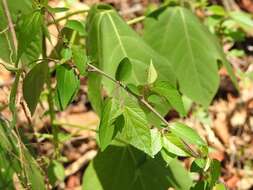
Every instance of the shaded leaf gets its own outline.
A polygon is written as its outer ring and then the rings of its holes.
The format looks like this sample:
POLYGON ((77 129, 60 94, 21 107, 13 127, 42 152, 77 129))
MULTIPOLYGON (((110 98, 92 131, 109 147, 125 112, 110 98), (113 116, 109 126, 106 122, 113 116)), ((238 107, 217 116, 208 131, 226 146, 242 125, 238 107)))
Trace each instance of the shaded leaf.
POLYGON ((114 122, 116 121, 117 117, 119 117, 122 113, 122 109, 121 111, 119 103, 118 101, 111 98, 110 98, 105 101, 101 116, 101 120, 99 126, 99 140, 100 146, 102 151, 106 150, 105 149, 111 142, 115 136, 117 132, 117 127, 114 122))
POLYGON ((162 190, 166 190, 170 187, 173 187, 177 190, 189 190, 192 182, 188 174, 182 166, 177 160, 174 160, 166 167, 164 161, 159 158, 153 159, 149 158, 142 152, 129 146, 125 147, 114 146, 110 146, 103 152, 98 154, 96 158, 90 164, 85 172, 83 179, 83 184, 82 189, 85 190, 131 190, 152 190, 157 189, 162 190))
POLYGON ((54 160, 50 162, 48 169, 48 176, 50 183, 54 186, 57 181, 63 181, 65 177, 65 173, 63 172, 65 172, 64 168, 62 164, 55 160, 54 160))
POLYGON ((42 20, 42 16, 40 11, 37 10, 23 17, 21 25, 19 27, 20 29, 17 37, 19 44, 18 42, 17 60, 19 60, 22 54, 27 51, 27 50, 31 44, 33 42, 36 40, 38 35, 41 35, 42 24, 43 24, 42 20))
POLYGON ((80 82, 73 69, 69 68, 68 65, 61 65, 57 67, 56 72, 56 77, 57 83, 56 87, 57 93, 57 99, 61 110, 65 109, 71 102, 74 98, 79 88, 80 82))
POLYGON ((42 92, 45 81, 49 71, 48 72, 48 68, 47 63, 42 62, 34 66, 25 77, 23 83, 23 93, 24 99, 26 102, 31 113, 32 114, 33 114, 35 110, 40 97, 41 92, 42 92))
POLYGON ((160 96, 164 96, 167 100, 172 106, 176 111, 180 113, 180 115, 185 116, 186 114, 184 107, 184 105, 182 101, 181 95, 179 93, 176 88, 175 88, 167 82, 158 82, 160 83, 156 83, 152 90, 153 91, 160 95, 160 96))
POLYGON ((115 75, 116 80, 121 81, 125 81, 131 76, 132 66, 132 65, 130 61, 126 56, 125 58, 123 58, 120 62, 115 75))

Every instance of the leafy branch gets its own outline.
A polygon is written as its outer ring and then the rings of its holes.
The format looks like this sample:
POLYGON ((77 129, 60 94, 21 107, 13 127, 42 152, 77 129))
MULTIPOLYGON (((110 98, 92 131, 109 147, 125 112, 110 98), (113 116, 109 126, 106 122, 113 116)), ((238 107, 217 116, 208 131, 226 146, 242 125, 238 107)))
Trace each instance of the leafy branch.
MULTIPOLYGON (((118 85, 134 97, 147 108, 159 118, 168 128, 164 128, 160 131, 163 133, 166 133, 169 129, 171 124, 155 109, 144 99, 144 97, 139 96, 134 93, 124 84, 122 82, 115 79, 100 69, 93 65, 89 63, 88 64, 88 71, 91 72, 95 72, 99 74, 100 74, 113 82, 118 85)), ((182 139, 180 138, 188 150, 189 151, 190 151, 192 155, 196 157, 200 157, 199 153, 198 153, 193 149, 192 149, 190 145, 182 139)))

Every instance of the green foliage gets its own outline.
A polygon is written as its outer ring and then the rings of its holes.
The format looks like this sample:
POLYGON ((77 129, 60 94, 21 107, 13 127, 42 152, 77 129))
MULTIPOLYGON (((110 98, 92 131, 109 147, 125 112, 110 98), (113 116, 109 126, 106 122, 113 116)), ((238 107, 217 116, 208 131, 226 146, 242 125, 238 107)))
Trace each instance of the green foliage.
MULTIPOLYGON (((68 20, 60 32, 58 41, 51 54, 47 55, 46 38, 51 42, 45 19, 48 14, 52 17, 55 13, 68 11, 66 7, 55 8, 48 6, 48 0, 34 2, 32 10, 30 3, 24 5, 19 8, 25 11, 18 20, 16 14, 12 14, 18 39, 18 47, 17 52, 13 51, 13 42, 7 39, 11 37, 8 31, 3 39, 0 34, 0 46, 5 48, 0 56, 4 60, 11 63, 9 59, 11 48, 16 58, 15 67, 7 65, 10 70, 16 73, 16 78, 11 97, 11 106, 14 118, 16 111, 15 102, 20 73, 26 73, 23 82, 23 96, 33 116, 46 82, 46 92, 52 129, 52 137, 56 152, 47 169, 47 176, 51 185, 55 186, 65 178, 63 165, 59 162, 60 144, 69 139, 70 135, 60 132, 54 124, 56 105, 62 112, 73 101, 80 87, 80 79, 87 76, 88 82, 88 97, 94 109, 100 117, 100 122, 98 130, 98 143, 101 150, 85 171, 83 178, 83 190, 152 190, 156 189, 166 190, 170 187, 180 190, 197 190, 226 189, 222 184, 217 183, 220 173, 220 162, 208 158, 208 145, 198 134, 195 130, 177 121, 168 121, 164 118, 170 109, 175 109, 182 118, 187 115, 186 106, 181 97, 185 96, 205 107, 209 105, 217 91, 219 83, 218 62, 222 61, 236 86, 236 79, 218 41, 189 9, 177 6, 169 7, 179 3, 178 1, 168 1, 168 5, 150 13, 145 19, 144 23, 143 36, 134 31, 119 15, 110 5, 100 4, 92 6, 85 21, 68 20), (189 172, 178 162, 178 157, 196 157, 189 172), (190 172, 197 173, 201 176, 199 180, 191 179, 190 172), (43 59, 37 59, 41 54, 43 59), (53 76, 57 80, 50 80, 53 76), (52 67, 50 62, 55 63, 52 67)), ((38 189, 45 189, 44 179, 39 168, 34 159, 18 137, 17 132, 1 120, 0 127, 0 168, 5 172, 0 172, 0 187, 6 186, 10 189, 15 189, 12 180, 14 174, 18 174, 20 182, 25 188, 38 189), (16 159, 10 159, 11 153, 16 159)), ((232 38, 243 38, 238 30, 234 31, 229 26, 228 20, 238 24, 244 30, 248 30, 252 23, 247 15, 240 13, 228 13, 220 6, 207 7, 212 16, 209 21, 209 27, 211 31, 219 35, 226 35, 232 38), (225 27, 224 31, 218 33, 218 27, 225 27)), ((205 1, 193 3, 193 7, 205 7, 205 1)), ((9 0, 11 12, 18 10, 13 6, 15 1, 9 0)), ((0 30, 8 23, 4 18, 4 25, 0 23, 0 30)), ((1 6, 0 17, 4 14, 1 6)))
POLYGON ((3 188, 14 189, 13 178, 14 174, 18 174, 17 175, 21 183, 24 187, 28 187, 32 190, 45 190, 44 177, 43 179, 42 173, 39 167, 34 159, 21 141, 17 137, 14 132, 10 130, 10 126, 0 117, 0 135, 1 139, 0 146, 0 167, 1 171, 0 176, 0 186, 3 188))
MULTIPOLYGON (((177 78, 181 92, 198 103, 208 107, 217 90, 219 81, 217 61, 220 60, 224 63, 227 63, 221 49, 216 40, 190 11, 184 8, 178 7, 173 7, 162 10, 158 10, 148 16, 145 22, 144 39, 156 50, 170 62, 171 62, 177 78), (159 39, 157 36, 159 33, 159 39)), ((229 67, 228 63, 225 67, 229 67)))
POLYGON ((154 159, 152 159, 142 152, 129 146, 111 146, 103 152, 98 154, 98 155, 91 163, 87 169, 84 175, 83 182, 83 190, 119 190, 117 189, 126 190, 152 190, 157 189, 162 190, 166 190, 170 187, 173 187, 178 190, 186 190, 191 188, 192 181, 188 174, 179 162, 175 159, 168 164, 159 156, 154 159))
MULTIPOLYGON (((14 49, 13 40, 11 34, 9 30, 8 30, 4 33, 0 34, 0 47, 1 51, 0 58, 9 63, 13 63, 11 62, 16 60, 15 59, 16 53, 14 49)), ((17 24, 19 15, 19 13, 25 14, 29 14, 32 10, 32 4, 30 0, 18 0, 20 1, 12 0, 8 0, 8 7, 14 24, 17 24)), ((2 6, 0 6, 0 16, 1 20, 0 27, 0 31, 2 31, 7 28, 8 28, 8 22, 2 6)))
POLYGON ((29 72, 26 76, 23 83, 23 95, 26 102, 31 113, 32 114, 33 114, 35 110, 40 97, 41 92, 42 92, 45 81, 49 71, 48 72, 48 67, 46 62, 42 62, 34 66, 29 72))
POLYGON ((57 101, 61 110, 63 110, 71 103, 75 96, 79 88, 80 83, 78 78, 75 73, 73 69, 69 68, 69 66, 64 64, 59 66, 58 66, 56 70, 56 81, 57 79, 56 93, 57 101))
POLYGON ((62 164, 55 160, 51 161, 53 162, 50 162, 48 169, 48 173, 47 173, 49 180, 52 185, 56 185, 54 184, 58 181, 63 181, 65 177, 65 173, 63 172, 65 172, 64 168, 62 164))

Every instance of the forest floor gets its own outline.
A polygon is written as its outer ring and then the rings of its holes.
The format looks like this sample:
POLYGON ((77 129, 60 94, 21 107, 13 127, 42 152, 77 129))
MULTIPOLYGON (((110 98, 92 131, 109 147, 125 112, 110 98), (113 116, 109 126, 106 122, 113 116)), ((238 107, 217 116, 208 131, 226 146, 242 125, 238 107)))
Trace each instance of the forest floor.
MULTIPOLYGON (((185 121, 191 126, 197 129, 200 135, 205 138, 213 150, 210 156, 219 160, 222 162, 222 173, 221 180, 226 183, 227 187, 232 190, 234 189, 247 190, 253 189, 253 89, 253 37, 249 36, 247 41, 240 45, 248 50, 245 56, 241 57, 229 57, 229 60, 233 65, 239 80, 239 92, 233 87, 232 83, 227 74, 222 68, 220 71, 221 83, 216 96, 208 110, 202 108, 194 105, 185 121)), ((64 112, 57 113, 57 122, 62 126, 61 131, 68 135, 63 136, 64 139, 62 155, 67 161, 65 164, 65 171, 66 177, 65 184, 59 184, 68 189, 80 189, 82 181, 82 175, 88 163, 96 154, 97 150, 95 130, 99 123, 99 119, 92 109, 87 98, 87 90, 86 79, 82 79, 81 83, 81 87, 75 100, 64 112)), ((18 125, 28 134, 33 132, 40 133, 50 133, 50 129, 49 122, 47 117, 36 117, 30 118, 29 114, 25 113, 26 107, 21 99, 21 105, 18 105, 19 113, 19 120, 18 125), (28 127, 31 119, 35 127, 28 127)), ((125 19, 130 19, 143 14, 150 1, 146 0, 101 0, 103 2, 112 4, 115 8, 121 12, 125 19)), ((0 101, 1 105, 7 104, 10 89, 13 79, 13 75, 2 67, 0 65, 0 101)), ((29 139, 29 144, 38 150, 38 154, 44 157, 51 155, 53 150, 53 144, 43 136, 39 136, 36 141, 34 138, 29 139)), ((101 1, 97 0, 75 1, 69 0, 69 5, 71 10, 78 10, 86 6, 101 1)), ((235 5, 244 10, 253 13, 253 3, 249 0, 245 0, 235 5)), ((63 1, 53 0, 49 2, 53 6, 64 6, 63 1)), ((11 117, 8 108, 2 108, 1 113, 7 118, 11 117)), ((42 102, 36 113, 43 113, 47 105, 42 102)), ((177 114, 170 112, 166 118, 171 120, 177 118, 177 114)), ((53 26, 49 31, 57 36, 57 30, 53 26)), ((186 159, 184 162, 187 168, 191 160, 186 159)), ((226 43, 224 47, 225 52, 230 47, 226 43)), ((135 29, 142 28, 141 24, 137 24, 135 29)), ((153 0, 152 3, 156 4, 158 1, 153 0)))

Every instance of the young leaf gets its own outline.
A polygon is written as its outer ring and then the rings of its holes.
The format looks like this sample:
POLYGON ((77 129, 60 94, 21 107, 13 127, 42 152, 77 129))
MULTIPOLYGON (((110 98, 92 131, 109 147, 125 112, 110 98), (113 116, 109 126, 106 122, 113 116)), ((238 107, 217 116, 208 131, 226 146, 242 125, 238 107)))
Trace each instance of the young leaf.
POLYGON ((177 111, 181 114, 179 115, 185 116, 186 114, 182 100, 181 96, 177 90, 176 88, 175 88, 167 82, 157 82, 159 83, 155 83, 155 85, 152 89, 152 91, 160 95, 160 96, 164 96, 167 100, 172 106, 177 111))
POLYGON ((79 32, 80 35, 85 35, 86 33, 85 27, 84 23, 81 22, 77 20, 68 20, 65 26, 67 28, 69 28, 78 32, 79 32))
POLYGON ((74 63, 76 66, 81 75, 84 76, 86 75, 87 57, 85 51, 82 47, 78 46, 72 46, 72 54, 74 63))
POLYGON ((62 164, 55 160, 54 160, 49 164, 48 171, 48 176, 50 183, 54 186, 57 181, 63 181, 65 177, 65 172, 64 168, 62 164))
POLYGON ((132 69, 132 65, 130 61, 126 56, 125 58, 123 58, 120 62, 115 75, 116 80, 121 81, 126 81, 131 75, 132 69))
MULTIPOLYGON (((107 5, 94 5, 91 9, 88 16, 87 25, 87 30, 88 34, 87 41, 88 56, 90 56, 92 60, 96 60, 98 63, 98 67, 103 69, 102 70, 110 76, 115 76, 118 67, 121 60, 126 57, 129 59, 132 64, 132 74, 125 83, 131 83, 137 86, 147 84, 147 75, 146 71, 148 71, 150 61, 151 59, 159 74, 158 79, 169 81, 173 84, 175 84, 176 80, 174 73, 171 68, 171 64, 164 58, 154 51, 151 47, 147 45, 141 37, 129 26, 125 22, 118 14, 117 12, 107 5)), ((102 82, 109 96, 114 91, 115 83, 103 77, 102 82)))
POLYGON ((217 183, 213 189, 214 190, 227 190, 224 184, 220 183, 218 183, 218 185, 217 183))
POLYGON ((80 82, 73 69, 69 68, 68 65, 61 65, 57 67, 56 72, 56 77, 57 83, 56 87, 57 93, 57 99, 61 110, 63 110, 70 104, 77 92, 80 84, 80 82))
POLYGON ((178 80, 181 92, 196 102, 205 106, 209 105, 218 88, 219 80, 217 61, 220 60, 224 63, 227 69, 229 68, 229 73, 232 77, 233 81, 236 82, 235 78, 230 65, 227 62, 220 46, 216 38, 210 34, 206 28, 202 24, 195 15, 185 8, 177 7, 162 8, 147 17, 145 24, 144 38, 149 44, 169 61, 171 62, 178 80), (155 15, 158 17, 151 17, 155 15))
POLYGON ((106 148, 111 142, 115 136, 117 132, 117 127, 114 123, 118 116, 119 117, 122 113, 122 109, 121 111, 119 103, 117 100, 110 98, 105 101, 101 116, 101 120, 99 126, 99 140, 100 146, 102 151, 104 151, 106 148))
POLYGON ((139 106, 137 102, 130 98, 128 98, 124 100, 123 116, 124 116, 125 123, 121 136, 124 140, 125 141, 137 148, 143 151, 151 156, 153 156, 152 148, 151 143, 151 134, 145 114, 141 108, 139 106))
POLYGON ((158 76, 157 72, 153 64, 152 60, 151 59, 150 64, 148 70, 148 77, 147 78, 148 84, 151 84, 155 82, 158 76))
POLYGON ((64 63, 71 59, 72 55, 72 50, 69 48, 63 48, 61 51, 62 63, 64 63))
POLYGON ((157 128, 153 128, 155 129, 151 129, 151 141, 152 151, 152 155, 156 155, 162 148, 162 138, 160 133, 157 128))
POLYGON ((192 180, 190 178, 188 173, 178 161, 174 159, 166 166, 163 160, 159 158, 153 159, 149 158, 146 154, 130 146, 110 146, 103 152, 98 154, 96 158, 92 161, 86 170, 83 179, 83 184, 82 189, 85 190, 144 190, 167 190, 169 187, 173 187, 178 190, 189 190, 192 184, 192 180))
POLYGON ((45 81, 49 71, 48 72, 48 68, 47 63, 42 62, 33 67, 25 77, 23 83, 23 95, 31 114, 33 114, 35 110, 40 97, 41 92, 42 92, 45 81))
POLYGON ((177 122, 170 125, 171 132, 185 141, 189 143, 194 144, 200 146, 207 146, 207 145, 204 141, 198 134, 195 130, 189 127, 184 124, 180 123, 177 122))

